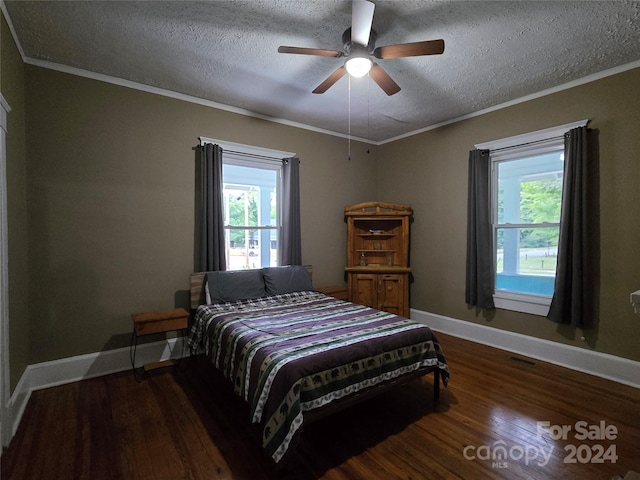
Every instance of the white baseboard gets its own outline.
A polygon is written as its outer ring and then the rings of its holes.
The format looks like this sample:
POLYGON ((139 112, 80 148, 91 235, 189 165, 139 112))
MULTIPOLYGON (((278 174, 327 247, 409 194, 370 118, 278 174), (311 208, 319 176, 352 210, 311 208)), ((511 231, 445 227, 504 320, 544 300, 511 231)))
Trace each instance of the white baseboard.
MULTIPOLYGON (((9 401, 6 418, 10 425, 11 429, 9 434, 11 438, 15 435, 28 401, 33 391, 131 369, 130 347, 116 349, 66 358, 27 366, 9 401)), ((185 337, 179 337, 157 342, 138 344, 136 354, 136 367, 140 367, 144 364, 170 359, 177 359, 187 355, 188 348, 184 342, 185 337)))
MULTIPOLYGON (((411 318, 427 325, 436 331, 526 356, 611 380, 640 389, 640 363, 628 359, 481 325, 414 309, 411 309, 411 318)), ((127 370, 131 368, 129 347, 122 348, 45 362, 28 366, 17 385, 8 405, 6 419, 11 424, 10 437, 14 437, 32 391, 127 370)), ((136 366, 157 361, 180 358, 187 354, 187 347, 183 345, 184 336, 163 341, 138 345, 136 356, 136 366)))
POLYGON ((497 348, 607 379, 631 386, 640 389, 640 362, 608 354, 529 336, 447 317, 411 308, 411 318, 430 327, 436 332, 440 332, 497 348))

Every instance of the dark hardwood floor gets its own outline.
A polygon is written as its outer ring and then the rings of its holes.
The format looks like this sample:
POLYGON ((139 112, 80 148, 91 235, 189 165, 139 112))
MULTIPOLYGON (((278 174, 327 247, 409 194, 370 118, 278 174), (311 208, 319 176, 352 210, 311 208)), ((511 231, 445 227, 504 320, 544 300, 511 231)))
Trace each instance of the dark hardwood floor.
POLYGON ((248 479, 430 479, 434 478, 555 479, 606 480, 631 470, 640 471, 640 390, 541 362, 531 365, 513 359, 510 353, 440 334, 439 338, 449 363, 451 374, 450 388, 442 389, 439 404, 432 400, 432 375, 417 380, 304 428, 300 444, 286 469, 277 472, 261 452, 248 421, 248 408, 237 399, 226 382, 201 358, 181 362, 178 367, 158 370, 139 383, 129 371, 34 392, 27 406, 20 428, 8 449, 2 455, 1 479, 248 479), (565 425, 571 428, 564 439, 551 436, 565 425), (584 431, 601 439, 580 439, 584 431), (547 432, 540 431, 542 422, 548 422, 547 432), (502 459, 491 457, 504 452, 502 459))

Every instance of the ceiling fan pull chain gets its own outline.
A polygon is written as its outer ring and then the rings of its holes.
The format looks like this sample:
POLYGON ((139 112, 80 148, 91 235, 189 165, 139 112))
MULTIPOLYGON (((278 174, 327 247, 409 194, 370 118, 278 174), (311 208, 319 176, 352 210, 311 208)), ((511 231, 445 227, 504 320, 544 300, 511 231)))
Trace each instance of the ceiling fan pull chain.
POLYGON ((349 76, 348 79, 348 160, 351 160, 351 76, 349 76))
MULTIPOLYGON (((370 75, 367 75, 367 138, 370 138, 370 87, 371 79, 370 75)), ((366 153, 369 153, 368 149, 366 153)))

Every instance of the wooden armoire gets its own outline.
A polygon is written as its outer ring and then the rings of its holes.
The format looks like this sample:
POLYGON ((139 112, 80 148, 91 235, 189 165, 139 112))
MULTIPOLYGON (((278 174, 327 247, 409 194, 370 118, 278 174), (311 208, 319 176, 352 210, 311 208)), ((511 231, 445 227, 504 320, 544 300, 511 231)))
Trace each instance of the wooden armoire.
POLYGON ((349 298, 351 302, 369 306, 409 318, 409 278, 411 270, 409 266, 410 224, 413 213, 411 205, 394 204, 379 202, 367 202, 345 207, 344 211, 347 228, 347 264, 345 270, 347 274, 349 298))

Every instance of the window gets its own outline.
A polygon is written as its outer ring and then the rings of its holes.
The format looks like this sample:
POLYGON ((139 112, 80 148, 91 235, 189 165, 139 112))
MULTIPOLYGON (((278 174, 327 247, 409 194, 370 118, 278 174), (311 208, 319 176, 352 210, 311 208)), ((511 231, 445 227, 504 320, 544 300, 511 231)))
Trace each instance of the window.
POLYGON ((494 286, 494 302, 496 307, 546 316, 554 290, 563 184, 564 134, 571 129, 587 123, 583 121, 480 145, 476 148, 490 150, 492 170, 490 187, 492 211, 494 286))
POLYGON ((223 150, 223 212, 225 231, 225 245, 227 270, 235 270, 276 266, 278 259, 278 246, 281 230, 281 216, 280 205, 282 182, 282 158, 293 157, 293 153, 279 151, 200 137, 202 142, 219 144, 223 150))
POLYGON ((280 223, 279 206, 280 191, 281 163, 244 158, 224 153, 223 158, 223 195, 226 253, 228 271, 249 268, 258 268, 277 265, 277 253, 280 223))
MULTIPOLYGON (((495 293, 515 293, 542 296, 550 299, 553 294, 556 266, 563 179, 563 145, 554 145, 553 151, 541 154, 534 151, 525 156, 510 160, 499 160, 499 155, 492 155, 492 202, 495 278, 495 293)), ((540 303, 548 303, 543 299, 538 299, 540 303)))

